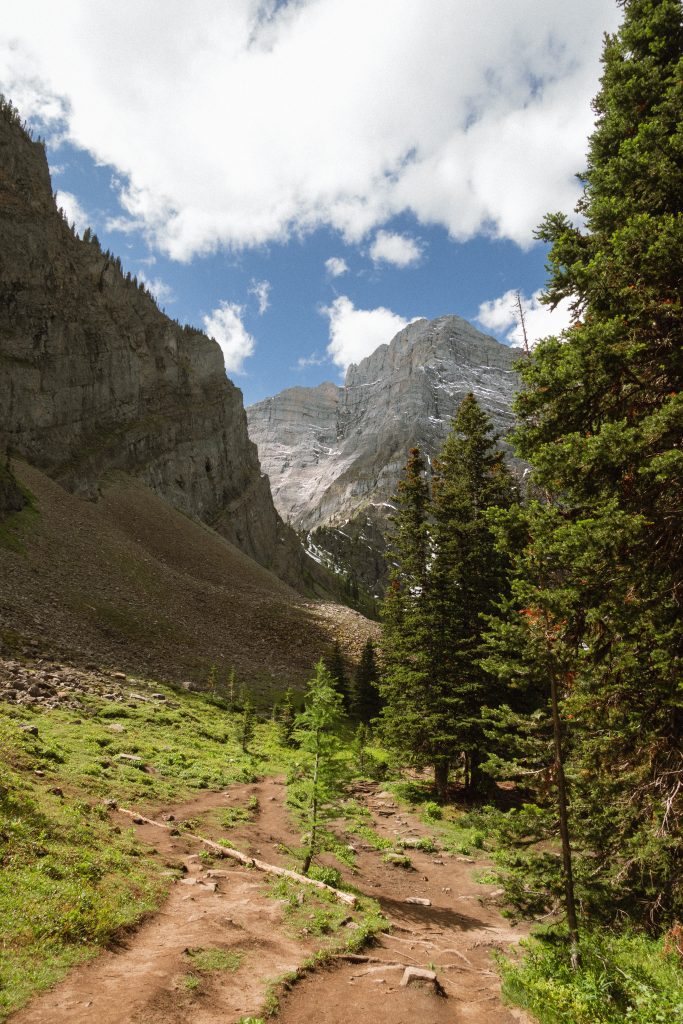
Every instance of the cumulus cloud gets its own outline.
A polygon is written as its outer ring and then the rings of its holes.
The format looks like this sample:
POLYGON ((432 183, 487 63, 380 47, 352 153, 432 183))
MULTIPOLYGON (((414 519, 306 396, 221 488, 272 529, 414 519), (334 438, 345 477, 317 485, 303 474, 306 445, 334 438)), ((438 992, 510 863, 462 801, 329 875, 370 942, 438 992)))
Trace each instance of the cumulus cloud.
POLYGON ((239 374, 243 372, 243 364, 245 359, 252 355, 255 347, 255 340, 247 331, 242 320, 245 308, 239 304, 222 301, 217 309, 213 310, 211 314, 202 318, 205 332, 218 343, 223 353, 225 364, 226 373, 239 374))
POLYGON ((376 263, 386 262, 400 268, 404 268, 417 263, 421 258, 423 249, 421 244, 416 240, 408 236, 381 230, 377 234, 369 250, 372 260, 376 263))
POLYGON ((345 260, 339 257, 330 257, 325 262, 325 266, 328 274, 334 278, 341 276, 348 272, 349 268, 345 260))
POLYGON ((379 345, 390 342, 397 332, 407 325, 408 321, 385 307, 379 307, 368 310, 356 308, 351 300, 346 296, 340 296, 328 307, 322 307, 321 312, 329 318, 329 342, 327 353, 334 363, 345 370, 350 364, 358 362, 373 352, 379 345))
POLYGON ((258 281, 253 279, 248 290, 249 294, 253 294, 256 298, 258 303, 258 312, 261 317, 270 306, 269 297, 272 285, 266 280, 258 281))
POLYGON ((140 270, 137 274, 138 280, 142 282, 155 299, 157 303, 161 306, 168 302, 173 302, 175 298, 172 288, 164 281, 159 277, 151 279, 145 274, 144 270, 140 270))
POLYGON ((108 6, 83 0, 8 0, 0 24, 0 89, 14 98, 24 116, 36 116, 119 173, 124 216, 143 226, 160 249, 182 261, 225 244, 236 248, 255 246, 327 225, 355 244, 400 213, 411 212, 421 223, 442 225, 460 241, 481 232, 531 245, 532 230, 547 209, 571 209, 579 192, 575 174, 584 164, 585 141, 594 121, 588 102, 597 89, 602 32, 616 28, 620 12, 613 0, 577 0, 563 4, 537 0, 481 0, 476 4, 443 0, 300 0, 282 4, 271 0, 204 0, 201 18, 181 0, 121 0, 108 6))
POLYGON ((79 202, 75 195, 66 191, 57 191, 56 196, 56 203, 58 208, 61 207, 69 224, 74 224, 76 232, 80 235, 90 224, 90 218, 79 202))
MULTIPOLYGON (((540 339, 552 335, 557 335, 573 322, 569 307, 570 299, 562 300, 554 310, 540 303, 541 289, 527 297, 520 293, 521 302, 529 345, 533 347, 540 339)), ((481 304, 476 319, 483 326, 516 347, 523 347, 523 332, 519 317, 515 290, 509 290, 504 295, 481 304)))

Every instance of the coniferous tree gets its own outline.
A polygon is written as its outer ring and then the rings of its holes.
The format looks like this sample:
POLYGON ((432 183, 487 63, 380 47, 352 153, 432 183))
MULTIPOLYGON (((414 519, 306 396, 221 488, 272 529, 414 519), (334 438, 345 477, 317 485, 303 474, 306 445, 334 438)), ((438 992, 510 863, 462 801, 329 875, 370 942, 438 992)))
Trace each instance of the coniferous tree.
POLYGON ((399 483, 389 551, 390 564, 389 583, 382 609, 383 635, 382 643, 383 667, 380 689, 384 704, 382 715, 382 732, 385 742, 415 765, 433 767, 437 792, 445 798, 454 750, 447 733, 450 720, 448 707, 444 702, 438 663, 434 660, 433 633, 429 595, 429 567, 431 544, 429 529, 430 494, 425 477, 426 467, 419 449, 415 448, 410 451, 403 478, 399 483))
POLYGON ((379 674, 376 661, 375 648, 372 638, 368 638, 363 648, 355 676, 351 694, 351 713, 353 718, 362 723, 367 723, 378 716, 381 710, 382 702, 378 687, 379 674))
POLYGON ((332 676, 322 660, 316 665, 314 677, 309 681, 304 703, 304 710, 296 719, 295 737, 307 760, 304 767, 289 789, 288 800, 304 829, 302 874, 307 874, 316 855, 328 847, 333 838, 325 827, 325 822, 339 815, 339 802, 344 790, 345 770, 338 756, 341 746, 338 734, 344 714, 342 697, 335 688, 332 676))
POLYGON ((278 710, 278 721, 280 740, 283 745, 289 747, 294 745, 293 735, 295 726, 295 713, 292 690, 288 689, 285 694, 278 710))
POLYGON ((491 614, 506 588, 507 559, 498 548, 486 512, 492 507, 507 508, 513 503, 514 489, 502 452, 496 446, 491 421, 470 392, 457 410, 451 429, 434 467, 432 514, 433 557, 430 573, 430 597, 433 632, 432 642, 448 696, 450 721, 447 725, 453 747, 464 754, 466 787, 476 792, 482 785, 480 766, 486 741, 482 720, 482 706, 497 704, 493 678, 480 663, 486 615, 491 614))
POLYGON ((254 736, 254 716, 252 704, 248 696, 245 696, 242 701, 242 708, 237 719, 236 726, 236 736, 243 753, 249 753, 249 746, 254 736))
POLYGON ((351 700, 349 681, 347 676, 345 663, 339 641, 335 641, 333 648, 331 653, 326 661, 326 665, 334 684, 335 688, 342 698, 344 710, 347 714, 350 708, 351 700))
POLYGON ((680 694, 681 604, 683 593, 683 459, 679 448, 683 424, 683 315, 681 310, 683 157, 679 131, 683 118, 683 27, 678 0, 627 0, 621 29, 605 41, 602 84, 594 105, 597 116, 579 208, 585 226, 575 226, 562 213, 547 216, 538 236, 550 244, 548 303, 571 297, 577 320, 561 339, 545 339, 521 370, 525 387, 518 400, 517 451, 533 463, 535 481, 547 500, 530 504, 526 518, 528 539, 515 561, 520 600, 512 616, 520 630, 526 626, 528 654, 535 649, 532 622, 540 616, 552 627, 555 653, 561 653, 559 707, 568 741, 571 817, 581 822, 575 845, 590 858, 582 884, 584 906, 599 906, 605 914, 628 912, 656 926, 683 912, 683 851, 679 836, 683 819, 683 701, 680 694))

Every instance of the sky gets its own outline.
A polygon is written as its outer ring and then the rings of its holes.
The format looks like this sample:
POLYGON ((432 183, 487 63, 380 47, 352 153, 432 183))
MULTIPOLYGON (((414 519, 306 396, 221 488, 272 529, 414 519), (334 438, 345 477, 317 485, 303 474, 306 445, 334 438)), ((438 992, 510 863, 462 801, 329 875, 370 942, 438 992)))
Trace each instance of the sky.
POLYGON ((521 292, 530 339, 558 332, 569 322, 566 306, 552 312, 538 302, 546 277, 544 247, 533 234, 546 211, 573 212, 593 118, 590 102, 598 88, 603 33, 615 31, 620 16, 615 0, 280 0, 29 0, 3 0, 0 24, 0 89, 46 143, 56 202, 81 233, 88 225, 138 279, 142 278, 169 316, 207 331, 222 347, 228 376, 242 389, 247 405, 291 386, 343 380, 344 371, 415 318, 457 313, 509 345, 521 343, 513 311, 515 291, 521 292))

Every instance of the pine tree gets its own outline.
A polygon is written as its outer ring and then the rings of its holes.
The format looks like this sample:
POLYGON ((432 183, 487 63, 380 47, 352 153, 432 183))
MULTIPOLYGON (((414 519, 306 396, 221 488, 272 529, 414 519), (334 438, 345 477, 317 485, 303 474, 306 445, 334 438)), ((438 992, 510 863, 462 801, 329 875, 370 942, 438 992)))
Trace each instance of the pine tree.
POLYGON ((301 750, 307 755, 305 766, 290 788, 287 798, 304 828, 302 873, 307 874, 316 855, 333 844, 333 838, 325 827, 325 822, 339 815, 339 802, 344 790, 345 771, 339 756, 341 744, 338 734, 344 715, 342 698, 335 688, 333 679, 322 659, 316 666, 314 677, 309 681, 304 703, 304 710, 296 719, 295 737, 301 750))
POLYGON ((486 741, 483 729, 482 706, 497 704, 492 677, 480 663, 485 616, 491 613, 506 587, 507 560, 497 546, 486 513, 491 507, 506 508, 513 503, 514 489, 502 452, 498 449, 490 420, 470 393, 458 408, 449 434, 434 466, 432 509, 433 557, 430 574, 430 599, 433 628, 432 643, 447 700, 450 719, 446 726, 453 747, 464 754, 466 787, 475 792, 484 784, 480 769, 486 741))
POLYGON ((562 213, 546 216, 538 237, 551 244, 547 300, 552 306, 567 296, 573 300, 576 321, 563 337, 543 341, 521 371, 525 387, 518 400, 517 451, 534 464, 534 481, 547 500, 530 504, 526 519, 528 538, 516 559, 515 574, 524 592, 514 614, 521 629, 526 615, 528 654, 534 651, 532 620, 539 615, 552 626, 554 658, 560 654, 559 709, 569 741, 570 817, 581 822, 575 846, 589 858, 582 883, 583 903, 611 915, 626 912, 657 926, 683 913, 681 825, 683 821, 683 700, 680 690, 681 614, 683 555, 683 458, 681 454, 683 351, 681 292, 683 241, 683 148, 679 142, 683 113, 683 29, 680 4, 674 0, 627 0, 621 29, 605 42, 601 91, 595 100, 596 128, 591 138, 580 209, 585 226, 575 226, 562 213))
POLYGON ((284 746, 289 747, 294 745, 293 735, 295 726, 295 713, 292 690, 288 689, 285 693, 281 704, 278 710, 278 721, 280 741, 284 746))
POLYGON ((248 753, 250 744, 254 736, 254 716, 252 704, 248 696, 242 698, 242 709, 236 721, 236 733, 237 739, 243 753, 248 753))
POLYGON ((382 713, 382 733, 385 743, 418 767, 433 766, 437 793, 445 798, 453 748, 446 734, 449 722, 448 709, 444 704, 438 665, 433 656, 429 593, 429 564, 431 545, 429 530, 429 489, 425 478, 426 466, 418 448, 410 450, 403 477, 399 483, 389 549, 390 568, 388 588, 382 608, 383 635, 382 642, 383 673, 380 682, 380 692, 385 703, 382 713))
POLYGON ((375 648, 372 638, 368 638, 363 648, 351 692, 351 713, 353 718, 362 723, 367 723, 378 716, 382 707, 382 702, 378 687, 379 674, 376 662, 375 648))
POLYGON ((335 641, 332 651, 326 661, 326 665, 334 684, 335 688, 342 698, 344 710, 347 714, 350 708, 351 700, 350 688, 344 659, 339 641, 335 641))

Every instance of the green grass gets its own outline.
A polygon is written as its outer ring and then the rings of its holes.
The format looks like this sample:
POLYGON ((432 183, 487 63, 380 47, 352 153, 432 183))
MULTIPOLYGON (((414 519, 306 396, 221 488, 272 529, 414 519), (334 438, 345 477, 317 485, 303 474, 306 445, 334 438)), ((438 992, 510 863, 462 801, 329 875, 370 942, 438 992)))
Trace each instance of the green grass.
POLYGON ((541 1024, 678 1024, 683 1021, 683 965, 678 954, 665 952, 663 940, 654 940, 643 934, 584 933, 581 944, 581 967, 576 973, 571 970, 565 936, 550 931, 524 943, 525 955, 520 963, 500 958, 504 997, 509 1001, 530 1010, 541 1024))
POLYGON ((57 981, 70 967, 91 957, 123 927, 132 924, 146 911, 156 908, 168 882, 157 863, 144 858, 131 830, 121 831, 111 826, 101 809, 81 800, 65 801, 14 770, 5 770, 0 797, 0 923, 2 938, 0 949, 0 1021, 25 1002, 32 993, 57 981))
POLYGON ((241 965, 245 955, 241 951, 227 950, 216 947, 187 949, 186 956, 191 961, 192 969, 204 973, 220 971, 237 971, 241 965))
MULTIPOLYGON (((159 904, 169 884, 169 874, 137 844, 132 831, 113 827, 101 802, 107 797, 144 812, 158 802, 186 799, 199 790, 223 788, 233 782, 254 778, 257 772, 286 771, 290 753, 277 745, 272 723, 258 724, 251 754, 244 756, 231 738, 231 717, 217 701, 142 682, 131 687, 138 693, 163 692, 168 700, 150 703, 132 700, 112 701, 91 695, 81 695, 81 709, 39 709, 0 704, 0 937, 0 1021, 37 991, 55 983, 75 964, 91 957, 123 927, 131 925, 159 904), (143 757, 143 769, 117 759, 122 752, 143 757), (37 726, 37 737, 19 730, 23 723, 37 726), (49 791, 58 786, 64 791, 64 799, 49 791), (126 732, 111 732, 110 725, 120 724, 126 732)), ((251 803, 245 810, 249 820, 257 808, 251 803)))

